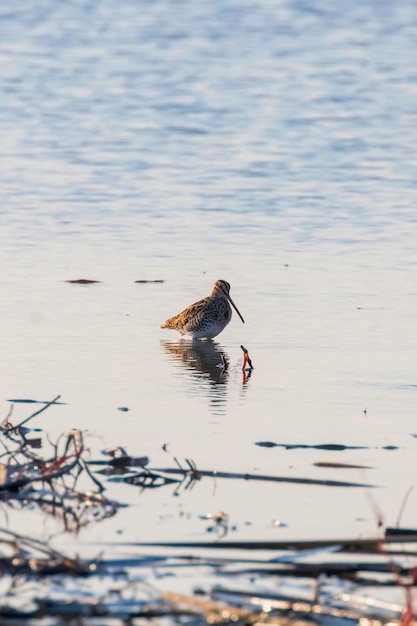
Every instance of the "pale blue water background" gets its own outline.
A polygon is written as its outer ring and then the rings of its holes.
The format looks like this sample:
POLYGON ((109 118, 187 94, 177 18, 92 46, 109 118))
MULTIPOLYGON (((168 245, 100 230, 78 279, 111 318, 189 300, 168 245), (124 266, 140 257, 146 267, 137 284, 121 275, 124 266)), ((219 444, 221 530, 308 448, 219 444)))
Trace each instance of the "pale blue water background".
MULTIPOLYGON (((87 430, 94 458, 102 448, 123 445, 132 455, 149 455, 153 466, 173 465, 172 456, 193 458, 199 468, 366 482, 382 486, 375 491, 228 482, 205 480, 176 499, 169 488, 149 493, 109 483, 109 495, 132 505, 110 520, 82 532, 77 540, 64 535, 60 543, 70 551, 80 541, 212 539, 199 515, 224 510, 237 529, 230 538, 298 538, 358 536, 376 533, 376 507, 387 525, 395 524, 404 494, 415 481, 417 365, 417 154, 417 12, 415 2, 220 2, 58 2, 31 0, 19 5, 7 0, 0 6, 0 186, 1 338, 0 361, 2 413, 7 415, 9 398, 51 399, 60 393, 67 406, 49 408, 36 423, 56 436, 74 426, 87 430), (161 322, 208 293, 218 277, 230 281, 232 295, 247 324, 236 317, 216 341, 232 362, 228 377, 219 382, 212 362, 205 366, 178 345, 179 335, 158 329, 161 322), (257 448, 255 441, 310 444, 333 443, 370 447, 366 450, 335 452, 257 448), (311 465, 319 460, 372 465, 368 471, 320 469, 311 465), (256 369, 247 384, 242 383, 240 344, 247 346, 256 369), (64 282, 75 278, 95 278, 103 283, 84 287, 64 282), (164 284, 133 284, 136 279, 164 279, 164 284), (274 528, 272 520, 281 519, 288 527, 274 528)), ((12 527, 42 537, 61 528, 37 513, 13 513, 12 527)), ((415 527, 417 496, 412 494, 400 522, 415 527)), ((23 405, 15 408, 16 422, 33 409, 23 405)))

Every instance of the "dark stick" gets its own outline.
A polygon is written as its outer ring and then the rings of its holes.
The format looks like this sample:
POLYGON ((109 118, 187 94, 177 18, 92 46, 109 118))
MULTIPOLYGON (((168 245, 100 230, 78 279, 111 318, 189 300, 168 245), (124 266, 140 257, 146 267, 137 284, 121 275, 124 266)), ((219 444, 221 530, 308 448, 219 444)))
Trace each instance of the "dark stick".
POLYGON ((44 406, 42 408, 35 412, 27 418, 17 425, 11 428, 10 431, 15 431, 30 420, 37 415, 38 415, 45 410, 50 406, 56 402, 61 398, 61 395, 57 395, 53 400, 49 402, 44 406))

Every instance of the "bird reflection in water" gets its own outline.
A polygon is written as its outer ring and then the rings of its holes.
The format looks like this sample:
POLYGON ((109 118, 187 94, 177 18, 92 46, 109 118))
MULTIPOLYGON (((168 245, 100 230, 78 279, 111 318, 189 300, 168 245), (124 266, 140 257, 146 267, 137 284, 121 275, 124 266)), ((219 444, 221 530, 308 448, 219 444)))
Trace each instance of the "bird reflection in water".
POLYGON ((208 385, 208 396, 212 404, 219 410, 226 402, 226 389, 229 375, 228 366, 229 360, 228 356, 221 348, 218 343, 211 340, 199 341, 189 341, 184 339, 174 342, 166 340, 161 340, 161 345, 167 353, 171 355, 185 367, 193 380, 199 383, 199 387, 203 387, 207 390, 208 385))

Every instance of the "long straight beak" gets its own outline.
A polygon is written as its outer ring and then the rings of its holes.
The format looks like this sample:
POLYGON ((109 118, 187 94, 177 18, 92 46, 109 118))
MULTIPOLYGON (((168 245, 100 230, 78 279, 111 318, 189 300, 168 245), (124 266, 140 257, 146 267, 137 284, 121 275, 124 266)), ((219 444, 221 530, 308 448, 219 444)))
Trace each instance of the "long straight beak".
POLYGON ((241 314, 230 296, 231 295, 228 295, 226 296, 229 301, 239 316, 243 324, 244 323, 245 323, 243 318, 241 314))

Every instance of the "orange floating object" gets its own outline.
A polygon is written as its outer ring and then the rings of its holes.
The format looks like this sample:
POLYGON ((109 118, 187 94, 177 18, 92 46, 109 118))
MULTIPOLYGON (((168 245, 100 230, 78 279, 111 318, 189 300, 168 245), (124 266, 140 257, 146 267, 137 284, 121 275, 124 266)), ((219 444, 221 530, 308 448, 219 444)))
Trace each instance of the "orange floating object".
POLYGON ((243 349, 244 355, 242 370, 248 369, 252 370, 253 369, 253 365, 251 360, 249 356, 248 350, 242 345, 241 346, 242 351, 243 349))

